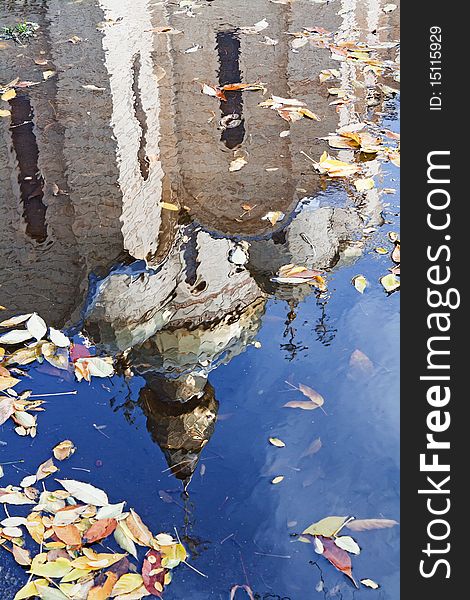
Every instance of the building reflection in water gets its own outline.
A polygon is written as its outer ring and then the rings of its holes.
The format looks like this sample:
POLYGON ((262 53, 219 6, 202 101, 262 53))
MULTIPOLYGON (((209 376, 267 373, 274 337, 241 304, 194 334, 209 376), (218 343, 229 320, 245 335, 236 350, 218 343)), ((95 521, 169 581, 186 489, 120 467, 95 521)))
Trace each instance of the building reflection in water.
MULTIPOLYGON (((86 4, 51 1, 16 4, 16 18, 39 22, 38 35, 28 43, 28 54, 20 58, 13 42, 1 51, 0 82, 13 81, 20 67, 22 79, 43 83, 20 91, 12 106, 12 120, 0 118, 0 191, 3 214, 0 223, 0 300, 14 314, 35 310, 56 327, 81 326, 102 351, 123 356, 145 380, 138 403, 146 417, 149 433, 161 448, 174 475, 187 484, 214 430, 218 408, 216 392, 208 381, 210 372, 244 350, 256 337, 268 295, 287 301, 285 352, 293 358, 303 345, 295 339, 295 306, 313 289, 308 286, 274 286, 269 278, 282 264, 295 263, 328 270, 356 259, 363 252, 363 228, 382 225, 382 205, 376 189, 366 193, 360 204, 344 190, 344 201, 330 204, 319 179, 299 151, 318 157, 324 148, 318 138, 331 132, 353 115, 367 113, 367 85, 357 90, 358 101, 339 113, 326 100, 317 78, 327 59, 327 51, 315 51, 308 61, 291 51, 285 31, 302 29, 306 2, 272 7, 269 35, 280 42, 275 46, 260 44, 258 36, 238 36, 239 28, 247 25, 246 4, 240 0, 221 0, 193 19, 169 14, 168 5, 146 1, 93 0, 86 4), (200 82, 221 83, 265 81, 274 95, 303 98, 323 119, 317 124, 300 122, 291 126, 291 136, 279 136, 289 125, 273 112, 258 109, 259 93, 230 92, 226 104, 200 93, 200 82), (244 150, 249 162, 239 173, 227 172, 236 147, 244 150), (274 227, 262 217, 269 211, 280 210, 287 216, 274 227), (186 32, 184 36, 154 33, 164 22, 186 32), (221 131, 220 120, 232 114, 236 125, 221 131), (27 56, 44 57, 47 66, 37 66, 27 56), (57 71, 52 78, 42 82, 44 69, 57 71), (162 202, 176 204, 180 211, 162 209, 162 202), (187 54, 188 40, 202 48, 187 54), (254 207, 248 213, 241 207, 247 203, 254 207), (79 35, 80 44, 66 41, 79 35)), ((344 18, 306 3, 331 31, 352 20, 355 28, 381 24, 373 1, 368 12, 346 1, 344 18)), ((317 334, 321 343, 331 343, 336 331, 328 325, 327 298, 320 298, 317 334)), ((360 73, 341 66, 341 85, 360 79, 360 73)), ((250 20, 261 21, 266 7, 252 3, 250 20)), ((393 28, 383 30, 383 36, 397 34, 393 28)))

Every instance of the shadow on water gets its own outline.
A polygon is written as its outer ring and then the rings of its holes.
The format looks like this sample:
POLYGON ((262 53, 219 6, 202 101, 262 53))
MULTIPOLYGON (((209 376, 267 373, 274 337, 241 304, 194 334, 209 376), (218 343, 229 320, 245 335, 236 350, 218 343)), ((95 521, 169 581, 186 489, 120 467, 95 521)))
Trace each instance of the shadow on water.
MULTIPOLYGON (((179 569, 165 598, 226 599, 234 583, 250 583, 258 599, 357 598, 365 597, 292 535, 328 514, 398 517, 398 297, 386 297, 378 284, 361 297, 349 282, 359 272, 375 283, 390 265, 373 251, 397 225, 397 200, 375 188, 360 196, 350 186, 323 181, 300 152, 318 157, 326 147, 321 138, 356 116, 393 129, 397 127, 395 105, 381 95, 375 105, 368 103, 369 89, 360 72, 340 64, 342 87, 358 81, 355 103, 337 111, 317 75, 331 64, 327 50, 310 48, 294 53, 284 32, 318 24, 329 30, 358 30, 384 41, 398 38, 398 14, 385 15, 373 2, 314 4, 306 0, 286 5, 219 0, 201 3, 193 19, 174 2, 91 0, 86 3, 40 2, 7 3, 0 8, 0 24, 28 19, 41 27, 24 49, 9 41, 0 51, 0 81, 42 81, 11 100, 11 120, 0 118, 0 178, 2 217, 0 224, 0 301, 9 308, 4 315, 36 311, 55 327, 84 331, 100 350, 117 358, 122 374, 105 384, 94 382, 74 400, 48 406, 32 448, 39 458, 60 438, 70 437, 79 445, 77 468, 87 467, 115 499, 130 498, 154 530, 179 526, 198 568, 210 575, 208 580, 179 569), (273 111, 258 109, 259 92, 227 92, 227 103, 202 94, 200 83, 220 84, 265 81, 273 95, 302 98, 323 120, 288 124, 273 111), (280 266, 291 263, 326 271, 330 291, 323 295, 309 285, 287 286, 270 281, 280 266), (327 415, 282 408, 295 394, 285 381, 317 388, 326 398, 327 415), (240 172, 228 173, 235 149, 243 149, 249 161, 240 172), (271 26, 261 35, 240 35, 240 29, 266 18, 271 26), (350 357, 358 348, 370 358, 370 369, 354 365, 350 357), (183 36, 155 34, 163 22, 185 32, 183 36), (273 449, 266 441, 273 434, 286 441, 286 449, 273 449), (286 215, 273 226, 264 216, 272 210, 286 215), (264 33, 279 41, 277 45, 259 44, 264 33), (307 449, 321 437, 321 450, 313 456, 307 449), (282 485, 270 486, 271 478, 284 474, 282 485), (43 82, 47 69, 57 73, 43 82), (201 49, 186 53, 196 43, 201 49)), ((381 581, 378 599, 396 600, 398 592, 398 533, 389 530, 359 535, 363 552, 355 561, 357 574, 381 581)), ((45 365, 30 371, 37 392, 71 389, 77 384, 45 365)), ((22 574, 0 557, 2 599, 12 599, 22 574)), ((5 461, 22 455, 21 442, 2 426, 5 461)), ((380 174, 380 188, 394 187, 398 169, 387 163, 380 174)))

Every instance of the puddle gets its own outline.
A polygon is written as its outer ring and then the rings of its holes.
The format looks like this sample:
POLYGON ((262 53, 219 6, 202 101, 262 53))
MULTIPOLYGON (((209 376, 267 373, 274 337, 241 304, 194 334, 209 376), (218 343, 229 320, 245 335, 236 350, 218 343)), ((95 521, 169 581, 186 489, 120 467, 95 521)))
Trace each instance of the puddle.
MULTIPOLYGON (((25 457, 25 448, 40 460, 59 439, 72 439, 79 448, 73 466, 91 470, 90 481, 108 491, 114 502, 128 497, 152 530, 179 530, 197 568, 208 575, 208 580, 183 567, 177 570, 164 598, 227 599, 233 584, 250 584, 258 599, 363 598, 370 590, 357 590, 310 547, 292 537, 313 522, 333 514, 399 519, 398 422, 398 346, 399 294, 386 295, 378 281, 392 264, 373 249, 390 246, 386 233, 398 229, 398 194, 384 194, 383 189, 398 187, 399 170, 389 161, 379 165, 375 188, 359 195, 353 185, 319 176, 305 154, 317 160, 329 144, 321 138, 354 121, 366 120, 378 128, 398 130, 398 100, 377 89, 375 77, 352 63, 332 61, 329 49, 308 45, 293 51, 288 33, 317 26, 372 45, 399 39, 399 10, 385 15, 382 1, 291 2, 200 1, 192 8, 181 8, 178 2, 99 0, 10 3, 0 9, 0 25, 28 20, 40 24, 35 36, 21 44, 6 40, 0 49, 0 83, 19 79, 41 83, 20 90, 10 103, 11 119, 0 119, 0 253, 0 303, 8 307, 4 317, 36 310, 50 325, 73 332, 84 331, 103 353, 118 357, 123 373, 135 374, 81 385, 46 364, 30 370, 35 393, 79 389, 79 396, 49 403, 41 419, 39 437, 25 443, 4 424, 0 429, 1 463, 25 457), (311 285, 281 285, 271 280, 281 266, 291 263, 326 272, 329 292, 322 294, 311 285), (257 107, 271 95, 301 99, 322 121, 285 122, 275 111, 257 107), (299 398, 286 382, 307 384, 324 395, 326 413, 286 409, 284 403, 299 398), (225 102, 200 92, 202 86, 241 82, 265 82, 269 93, 229 91, 225 102), (355 99, 344 106, 332 105, 327 87, 349 88, 355 99), (371 284, 362 296, 350 283, 361 272, 371 284), (320 70, 338 68, 340 79, 319 84, 320 70), (241 30, 266 18, 270 27, 252 36, 241 30), (228 170, 238 152, 248 161, 237 173, 228 170), (358 349, 370 359, 365 368, 350 358, 358 349), (273 225, 264 215, 277 210, 285 216, 273 225), (281 437, 287 447, 275 449, 266 440, 281 437), (165 25, 185 33, 170 35, 156 32, 165 25), (307 451, 320 438, 321 449, 311 455, 307 451), (277 474, 285 477, 280 485, 269 484, 277 474)), ((353 562, 357 579, 370 578, 382 584, 376 598, 398 599, 398 528, 356 534, 363 551, 353 562)), ((0 555, 1 597, 10 600, 25 578, 4 554, 0 555)), ((342 160, 352 160, 351 150, 328 150, 342 160)), ((396 49, 380 55, 394 61, 396 49)), ((17 471, 5 466, 8 482, 17 471)))

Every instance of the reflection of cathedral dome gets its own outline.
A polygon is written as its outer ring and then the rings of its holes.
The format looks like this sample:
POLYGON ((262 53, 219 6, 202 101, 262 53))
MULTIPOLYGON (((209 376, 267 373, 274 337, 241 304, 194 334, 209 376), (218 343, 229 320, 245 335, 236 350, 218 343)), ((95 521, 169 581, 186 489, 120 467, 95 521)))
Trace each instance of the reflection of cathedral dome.
POLYGON ((265 302, 264 298, 260 298, 251 304, 241 312, 232 312, 222 316, 220 320, 191 329, 185 327, 176 329, 166 328, 161 330, 139 347, 134 349, 130 357, 132 363, 138 372, 142 374, 149 372, 159 372, 178 377, 186 373, 206 375, 220 364, 227 363, 235 356, 241 353, 255 337, 261 325, 261 317, 264 310, 265 302))
POLYGON ((179 387, 181 382, 152 378, 151 383, 141 389, 139 403, 147 419, 147 428, 153 439, 159 446, 164 454, 173 474, 187 485, 197 465, 201 451, 208 442, 214 431, 218 409, 218 403, 214 396, 214 388, 208 383, 204 386, 202 398, 197 395, 187 402, 183 404, 179 402, 166 402, 172 394, 170 387, 179 387))

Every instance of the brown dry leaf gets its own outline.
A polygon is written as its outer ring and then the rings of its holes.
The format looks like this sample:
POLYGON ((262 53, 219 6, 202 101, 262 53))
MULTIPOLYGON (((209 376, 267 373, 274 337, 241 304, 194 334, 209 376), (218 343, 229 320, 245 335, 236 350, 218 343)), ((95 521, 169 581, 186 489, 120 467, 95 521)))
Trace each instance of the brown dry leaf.
POLYGON ((137 543, 143 546, 150 546, 153 538, 153 535, 146 525, 143 522, 139 515, 132 509, 130 511, 131 514, 126 518, 125 522, 129 530, 134 537, 137 543))
POLYGON ((13 544, 12 551, 13 556, 18 564, 25 566, 29 566, 31 563, 31 558, 29 550, 25 549, 26 548, 21 548, 15 544, 13 544))
POLYGON ((397 521, 388 519, 367 519, 359 520, 356 519, 349 521, 346 525, 347 528, 353 531, 365 531, 377 529, 390 528, 395 526, 399 524, 397 521))
POLYGON ((223 101, 227 101, 224 91, 217 87, 205 83, 203 84, 202 85, 202 93, 209 96, 215 97, 223 101))
POLYGON ((265 92, 266 90, 265 83, 258 82, 253 84, 239 83, 227 84, 221 87, 221 90, 226 91, 261 91, 265 92))
POLYGON ((52 525, 52 529, 57 537, 68 546, 77 546, 81 545, 82 541, 80 532, 76 525, 72 524, 68 524, 70 525, 62 526, 52 525))
POLYGON ((60 461, 67 459, 74 453, 76 449, 72 441, 68 440, 64 440, 58 444, 53 448, 53 453, 55 458, 60 461))
POLYGON ((48 459, 48 460, 41 464, 37 470, 36 477, 37 481, 39 481, 58 471, 58 468, 54 464, 52 459, 48 459))

